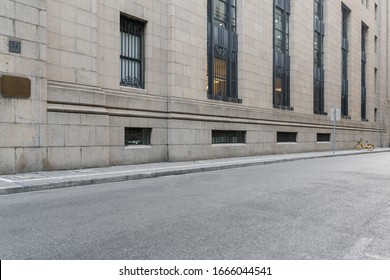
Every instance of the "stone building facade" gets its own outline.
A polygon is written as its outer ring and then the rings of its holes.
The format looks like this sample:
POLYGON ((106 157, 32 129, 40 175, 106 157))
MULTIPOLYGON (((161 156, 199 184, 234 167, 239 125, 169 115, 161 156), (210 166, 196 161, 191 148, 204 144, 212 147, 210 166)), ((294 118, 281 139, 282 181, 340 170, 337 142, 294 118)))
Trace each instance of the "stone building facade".
POLYGON ((225 0, 116 0, 0 0, 0 174, 23 172, 81 168, 166 161, 178 161, 266 154, 332 150, 333 137, 330 116, 333 107, 341 108, 342 119, 337 122, 337 149, 352 149, 357 139, 367 139, 379 148, 390 145, 388 80, 389 58, 389 3, 384 0, 304 0, 225 0), (16 76, 15 87, 5 85, 16 76), (28 89, 21 84, 27 80, 28 89))

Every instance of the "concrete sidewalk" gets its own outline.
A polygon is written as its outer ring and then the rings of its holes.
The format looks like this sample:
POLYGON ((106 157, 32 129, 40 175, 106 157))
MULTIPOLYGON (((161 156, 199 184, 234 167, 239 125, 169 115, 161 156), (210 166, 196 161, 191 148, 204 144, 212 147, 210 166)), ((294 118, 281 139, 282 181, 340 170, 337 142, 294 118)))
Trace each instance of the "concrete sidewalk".
POLYGON ((182 162, 166 162, 137 165, 117 166, 98 168, 74 170, 40 172, 6 175, 0 176, 0 195, 60 188, 73 187, 87 185, 151 178, 173 175, 177 175, 200 172, 267 164, 292 161, 340 156, 359 155, 371 153, 390 152, 390 148, 378 148, 371 152, 366 150, 358 151, 354 150, 330 152, 332 151, 291 154, 261 155, 263 156, 231 158, 182 162))

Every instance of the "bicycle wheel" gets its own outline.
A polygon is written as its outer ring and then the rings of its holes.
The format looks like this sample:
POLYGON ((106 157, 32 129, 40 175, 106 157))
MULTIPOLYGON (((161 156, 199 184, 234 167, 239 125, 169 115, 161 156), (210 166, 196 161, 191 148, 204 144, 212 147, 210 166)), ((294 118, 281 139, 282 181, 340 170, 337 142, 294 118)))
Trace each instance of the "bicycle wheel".
POLYGON ((361 150, 363 148, 363 144, 359 143, 355 146, 356 151, 357 150, 361 150))
POLYGON ((373 151, 374 149, 374 145, 373 144, 369 144, 368 143, 367 148, 369 151, 373 151))

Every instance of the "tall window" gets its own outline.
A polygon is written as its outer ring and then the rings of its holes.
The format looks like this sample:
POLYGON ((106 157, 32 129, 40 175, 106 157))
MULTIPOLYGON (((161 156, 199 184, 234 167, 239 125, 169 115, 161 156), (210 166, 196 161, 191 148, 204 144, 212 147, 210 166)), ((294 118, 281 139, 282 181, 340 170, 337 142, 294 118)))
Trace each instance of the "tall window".
POLYGON ((348 24, 350 12, 349 8, 342 4, 342 40, 341 44, 342 62, 342 81, 341 104, 341 115, 347 118, 349 113, 348 110, 348 98, 349 94, 348 85, 348 47, 349 43, 348 38, 349 38, 348 31, 348 24))
POLYGON ((363 121, 367 121, 367 101, 366 80, 366 65, 367 61, 366 46, 367 36, 368 30, 368 26, 366 25, 362 22, 361 33, 361 118, 363 121))
POLYGON ((374 94, 377 95, 378 93, 378 70, 375 66, 374 71, 374 94))
POLYGON ((314 0, 314 47, 313 45, 314 53, 314 87, 314 114, 324 114, 324 80, 323 57, 323 47, 324 35, 323 12, 323 0, 314 0))
POLYGON ((273 95, 273 104, 274 108, 291 110, 290 103, 290 68, 289 45, 289 24, 290 4, 290 0, 274 0, 274 52, 273 95))
POLYGON ((144 45, 143 41, 144 33, 144 23, 124 16, 120 16, 120 22, 121 52, 120 56, 121 78, 120 85, 138 88, 144 88, 144 57, 143 59, 144 45))
POLYGON ((233 102, 243 102, 238 98, 237 79, 237 57, 238 43, 236 26, 237 12, 236 0, 208 0, 208 40, 207 45, 208 49, 208 98, 233 102))
POLYGON ((375 14, 375 20, 378 20, 378 6, 375 2, 374 10, 375 14))

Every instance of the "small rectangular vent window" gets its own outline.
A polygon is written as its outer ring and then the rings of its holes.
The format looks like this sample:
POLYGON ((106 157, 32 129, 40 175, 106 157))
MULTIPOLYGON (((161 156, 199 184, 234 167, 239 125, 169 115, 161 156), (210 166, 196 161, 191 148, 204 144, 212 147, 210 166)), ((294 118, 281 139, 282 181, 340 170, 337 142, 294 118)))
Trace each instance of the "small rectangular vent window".
POLYGON ((125 144, 126 146, 131 145, 150 145, 151 141, 151 128, 130 128, 126 127, 125 130, 125 144))
POLYGON ((297 133, 295 132, 277 132, 277 142, 280 143, 296 143, 297 141, 297 133))
POLYGON ((317 136, 317 142, 330 142, 330 134, 328 133, 318 133, 317 136))
POLYGON ((245 143, 246 133, 246 131, 231 131, 217 130, 213 130, 212 133, 212 144, 220 144, 239 143, 245 143))

